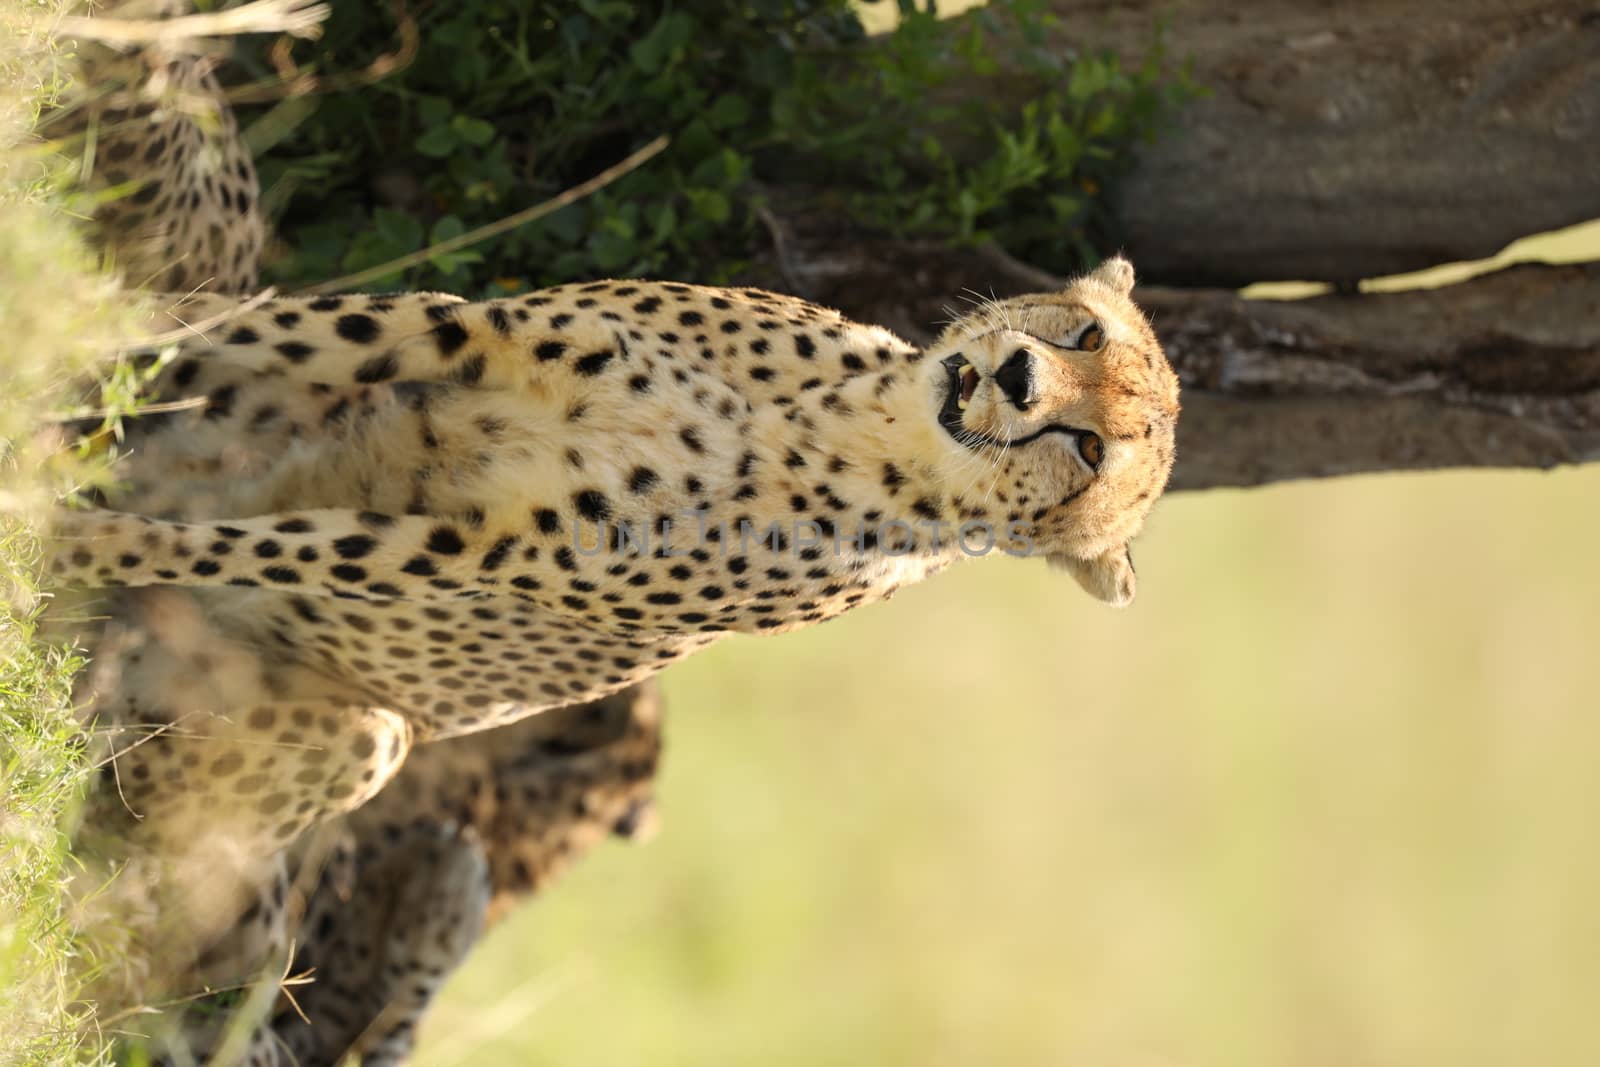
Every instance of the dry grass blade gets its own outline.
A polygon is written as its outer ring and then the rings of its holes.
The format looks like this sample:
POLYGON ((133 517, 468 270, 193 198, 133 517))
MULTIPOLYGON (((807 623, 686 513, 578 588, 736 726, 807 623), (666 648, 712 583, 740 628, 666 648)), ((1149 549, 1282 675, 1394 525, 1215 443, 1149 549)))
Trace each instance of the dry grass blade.
POLYGON ((85 38, 109 43, 130 44, 166 43, 187 38, 234 35, 248 33, 283 33, 302 38, 315 38, 321 34, 321 24, 331 11, 327 4, 308 0, 257 0, 227 11, 179 16, 167 19, 129 19, 64 16, 56 21, 54 32, 62 36, 85 38))
POLYGON ((544 202, 453 238, 364 270, 301 290, 309 294, 322 294, 339 292, 420 264, 435 256, 451 253, 489 239, 550 214, 582 199, 626 175, 664 150, 671 143, 668 135, 661 135, 610 168, 544 202))

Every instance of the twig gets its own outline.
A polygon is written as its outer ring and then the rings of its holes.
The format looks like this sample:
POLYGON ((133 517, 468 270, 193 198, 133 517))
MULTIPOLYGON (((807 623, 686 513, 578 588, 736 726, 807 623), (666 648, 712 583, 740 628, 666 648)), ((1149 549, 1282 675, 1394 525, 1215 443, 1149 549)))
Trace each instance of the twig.
POLYGON ((661 135, 610 168, 544 202, 458 236, 365 270, 300 290, 308 294, 321 294, 341 291, 410 268, 436 256, 450 253, 496 236, 543 217, 586 197, 634 170, 664 150, 670 143, 669 136, 661 135))
POLYGON ((802 295, 809 295, 801 284, 789 254, 788 242, 783 224, 765 204, 758 203, 755 210, 756 216, 768 231, 781 276, 793 292, 802 295))
POLYGON ((256 0, 237 8, 221 12, 187 15, 164 19, 129 19, 64 16, 57 21, 57 33, 64 36, 79 37, 108 42, 143 44, 195 37, 281 32, 304 38, 315 38, 321 34, 320 24, 330 13, 329 5, 308 0, 256 0))
POLYGON ((175 311, 182 307, 182 300, 196 293, 185 294, 166 314, 181 323, 179 327, 138 341, 126 347, 146 348, 163 346, 181 341, 192 335, 203 336, 206 331, 232 319, 274 298, 277 294, 274 289, 268 288, 209 317, 192 324, 186 323, 176 315, 175 311))
MULTIPOLYGON (((135 413, 140 416, 173 412, 199 407, 209 402, 206 396, 198 396, 180 400, 139 405, 135 413)), ((49 416, 47 421, 54 423, 66 423, 92 419, 104 419, 121 412, 123 409, 102 408, 82 408, 49 416)))
POLYGON ((292 58, 288 38, 281 38, 268 53, 279 75, 275 78, 226 90, 224 96, 231 103, 261 103, 285 98, 346 91, 376 83, 405 69, 414 61, 420 45, 420 35, 416 21, 407 11, 404 0, 395 0, 394 5, 399 42, 395 51, 378 56, 360 70, 335 74, 321 74, 304 71, 292 58))

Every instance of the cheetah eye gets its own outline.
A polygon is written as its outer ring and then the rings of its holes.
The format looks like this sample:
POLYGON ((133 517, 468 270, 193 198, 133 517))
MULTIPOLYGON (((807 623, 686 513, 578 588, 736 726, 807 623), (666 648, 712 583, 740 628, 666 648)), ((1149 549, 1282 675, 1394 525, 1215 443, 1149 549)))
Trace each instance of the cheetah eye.
POLYGON ((1102 327, 1096 322, 1091 322, 1079 333, 1076 343, 1072 346, 1085 352, 1094 352, 1099 350, 1103 345, 1105 337, 1102 327))
POLYGON ((1097 470, 1104 457, 1104 445, 1102 439, 1094 433, 1085 431, 1077 435, 1076 442, 1078 452, 1082 459, 1093 469, 1097 470))

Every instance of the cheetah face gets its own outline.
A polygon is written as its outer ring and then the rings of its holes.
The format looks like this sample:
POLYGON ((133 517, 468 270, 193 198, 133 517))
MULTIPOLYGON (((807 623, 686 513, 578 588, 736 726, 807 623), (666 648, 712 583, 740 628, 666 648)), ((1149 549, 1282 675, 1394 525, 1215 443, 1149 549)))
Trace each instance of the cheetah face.
POLYGON ((949 327, 929 353, 932 407, 950 450, 949 476, 958 491, 968 482, 980 496, 997 489, 1021 503, 1034 528, 1029 550, 1072 572, 1089 593, 1118 606, 1131 602, 1136 584, 1128 544, 1166 483, 1173 461, 1179 383, 1146 319, 1130 298, 1134 273, 1127 261, 1116 257, 1060 292, 1017 297, 988 305, 949 327))

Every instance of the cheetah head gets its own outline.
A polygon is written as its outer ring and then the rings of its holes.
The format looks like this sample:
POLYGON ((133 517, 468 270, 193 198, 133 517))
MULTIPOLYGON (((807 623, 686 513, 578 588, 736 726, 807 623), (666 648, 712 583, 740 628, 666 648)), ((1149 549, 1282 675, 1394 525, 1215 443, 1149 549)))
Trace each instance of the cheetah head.
POLYGON ((989 304, 948 327, 928 354, 933 409, 949 448, 950 476, 957 486, 969 481, 980 495, 993 485, 1028 504, 1026 517, 1033 523, 1030 552, 1043 552, 1052 565, 1069 570, 1089 593, 1118 607, 1132 601, 1136 583, 1128 545, 1167 482, 1174 459, 1174 431, 1179 408, 1178 381, 1143 313, 1132 303, 1133 268, 1118 256, 1058 292, 1021 296, 989 304))

